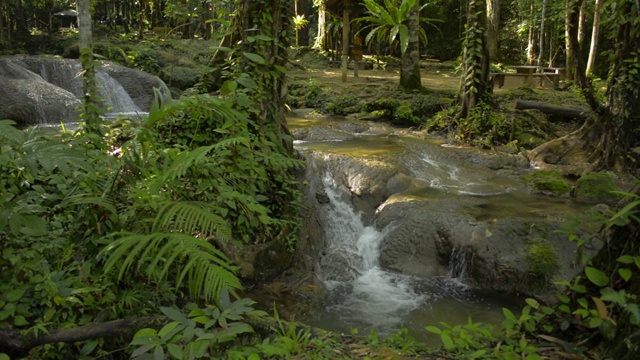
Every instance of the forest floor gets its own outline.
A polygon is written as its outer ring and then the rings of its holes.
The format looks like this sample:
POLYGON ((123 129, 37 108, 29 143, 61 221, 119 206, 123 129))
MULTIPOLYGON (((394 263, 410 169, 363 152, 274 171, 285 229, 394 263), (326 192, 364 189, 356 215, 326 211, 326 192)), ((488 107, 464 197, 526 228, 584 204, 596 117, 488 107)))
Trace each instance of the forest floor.
MULTIPOLYGON (((379 65, 385 69, 379 69, 372 57, 366 58, 368 64, 373 64, 374 69, 366 70, 359 69, 359 77, 354 77, 353 62, 350 62, 346 82, 342 80, 342 73, 339 63, 327 60, 320 54, 313 52, 293 59, 292 63, 297 67, 288 73, 292 81, 309 80, 313 79, 322 85, 326 86, 328 92, 338 96, 348 94, 359 96, 366 98, 381 92, 392 94, 402 93, 398 88, 400 73, 399 65, 397 61, 384 62, 379 65)), ((577 91, 573 91, 567 83, 561 81, 559 91, 547 88, 536 88, 520 87, 512 85, 499 89, 494 89, 494 94, 498 102, 505 105, 514 98, 513 93, 523 90, 528 92, 527 97, 551 105, 580 109, 587 109, 587 105, 577 91)), ((424 92, 433 92, 454 95, 459 91, 461 78, 459 73, 456 69, 457 65, 452 62, 421 61, 421 75, 424 92)), ((517 95, 522 98, 522 93, 517 95)))

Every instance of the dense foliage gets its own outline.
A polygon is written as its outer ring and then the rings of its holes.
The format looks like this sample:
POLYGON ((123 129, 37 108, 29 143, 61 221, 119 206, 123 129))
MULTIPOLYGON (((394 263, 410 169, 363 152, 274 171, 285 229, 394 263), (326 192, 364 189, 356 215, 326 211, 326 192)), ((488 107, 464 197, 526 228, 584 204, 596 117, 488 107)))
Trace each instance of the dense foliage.
MULTIPOLYGON (((79 326, 93 322, 154 313, 156 304, 174 305, 202 298, 212 300, 222 291, 233 291, 241 286, 228 259, 212 244, 218 239, 258 243, 273 239, 283 227, 295 223, 295 218, 284 216, 284 212, 294 213, 295 184, 291 181, 291 170, 300 163, 274 151, 265 151, 273 144, 250 131, 251 123, 247 114, 233 109, 227 101, 207 96, 186 99, 162 108, 156 107, 146 120, 129 122, 111 130, 111 141, 99 148, 83 134, 47 136, 34 129, 24 132, 14 129, 8 120, 2 123, 2 213, 0 227, 2 234, 2 290, 0 320, 15 329, 29 328, 34 335, 59 327, 79 326), (175 126, 178 118, 183 126, 175 126)), ((67 348, 55 350, 61 359, 79 350, 67 348)))

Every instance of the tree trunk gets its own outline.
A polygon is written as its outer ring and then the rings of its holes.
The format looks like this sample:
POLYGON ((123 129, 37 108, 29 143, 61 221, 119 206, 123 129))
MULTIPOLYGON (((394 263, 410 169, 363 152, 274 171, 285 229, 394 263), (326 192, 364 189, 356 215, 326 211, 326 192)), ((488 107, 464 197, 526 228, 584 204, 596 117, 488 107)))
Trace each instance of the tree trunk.
POLYGON ((530 9, 529 27, 528 32, 527 60, 527 65, 534 65, 534 59, 535 37, 534 27, 535 17, 535 2, 531 2, 530 9))
POLYGON ((593 25, 591 41, 590 50, 586 70, 585 72, 586 76, 591 76, 593 72, 595 66, 595 62, 597 54, 597 49, 599 33, 601 13, 601 8, 603 0, 595 0, 594 18, 593 25))
POLYGON ((583 46, 584 40, 586 36, 585 24, 586 12, 586 0, 579 0, 580 2, 579 18, 578 31, 578 44, 579 42, 581 49, 583 46))
MULTIPOLYGON (((574 3, 575 3, 581 0, 566 0, 565 15, 565 31, 566 53, 565 57, 566 61, 565 67, 566 77, 569 80, 573 80, 575 71, 574 58, 575 51, 574 50, 574 44, 570 41, 571 21, 572 16, 571 12, 574 7, 574 3)), ((580 11, 577 8, 576 11, 580 11)), ((577 22, 575 25, 578 26, 577 22)))
POLYGON ((92 20, 91 17, 90 0, 78 0, 77 3, 78 23, 79 33, 79 48, 82 53, 82 49, 87 49, 91 50, 92 44, 92 31, 91 24, 92 20))
POLYGON ((408 22, 408 26, 409 36, 407 49, 402 55, 402 59, 400 79, 400 88, 407 90, 421 89, 421 78, 419 62, 420 62, 419 39, 419 17, 420 1, 417 0, 413 8, 410 10, 408 22))
MULTIPOLYGON (((580 130, 569 136, 580 140, 571 142, 587 155, 587 162, 597 169, 608 169, 637 175, 640 157, 636 150, 640 144, 640 135, 636 129, 640 124, 640 65, 636 56, 640 50, 640 33, 637 29, 637 20, 640 16, 640 9, 634 0, 620 0, 615 9, 616 26, 613 37, 612 58, 609 83, 607 87, 607 102, 603 105, 596 98, 594 89, 585 75, 585 67, 580 57, 575 58, 576 69, 575 79, 592 111, 592 115, 580 130)), ((553 157, 555 164, 567 165, 560 154, 570 151, 561 141, 555 144, 544 144, 530 152, 530 160, 544 162, 553 157)), ((569 42, 574 48, 578 47, 577 34, 578 16, 580 3, 574 0, 568 10, 568 24, 570 29, 569 42)))
POLYGON ((342 75, 342 82, 347 82, 348 62, 349 53, 350 35, 350 23, 351 9, 350 11, 351 0, 344 0, 344 6, 342 24, 343 28, 342 39, 342 63, 341 67, 342 75))
POLYGON ((101 147, 102 132, 101 125, 102 121, 100 117, 100 100, 99 102, 96 80, 96 66, 92 51, 92 30, 91 7, 91 0, 77 0, 77 5, 79 36, 80 59, 83 69, 83 73, 82 77, 83 81, 83 111, 80 118, 84 121, 84 131, 93 134, 98 135, 98 139, 92 139, 96 147, 101 147))
POLYGON ((0 43, 4 42, 5 40, 5 33, 4 29, 5 23, 5 17, 4 0, 0 0, 0 43))
POLYGON ((275 144, 282 145, 281 150, 289 155, 293 154, 293 145, 284 114, 286 93, 284 67, 288 64, 287 53, 289 45, 288 38, 292 33, 291 22, 292 14, 285 0, 268 0, 262 1, 244 0, 235 22, 232 44, 239 44, 237 53, 239 57, 235 70, 237 75, 244 73, 249 74, 259 87, 253 93, 256 102, 254 106, 259 112, 254 118, 260 133, 267 137, 275 144), (242 55, 244 53, 260 54, 265 60, 264 64, 255 62, 242 55), (257 41, 251 42, 247 40, 247 36, 254 36, 259 34, 274 39, 273 41, 257 41))
POLYGON ((498 36, 499 32, 500 6, 500 0, 487 0, 487 16, 488 20, 487 31, 487 46, 490 59, 497 59, 499 46, 498 36))
POLYGON ((138 35, 138 39, 144 39, 145 23, 145 12, 146 4, 147 0, 139 0, 139 14, 138 35))
POLYGON ((492 88, 489 78, 490 74, 489 59, 485 32, 487 19, 486 12, 486 0, 469 0, 467 11, 467 28, 465 38, 463 53, 463 67, 461 87, 458 97, 458 103, 461 107, 460 111, 455 120, 468 117, 470 111, 482 102, 491 102, 490 97, 492 93, 492 88))
POLYGON ((599 116, 599 125, 592 129, 590 135, 598 136, 599 140, 595 147, 594 154, 600 166, 605 168, 622 170, 629 166, 638 167, 639 155, 635 150, 639 144, 640 134, 637 129, 640 124, 640 63, 637 56, 640 52, 640 33, 637 22, 640 17, 640 7, 635 0, 622 0, 618 2, 619 9, 616 19, 617 30, 612 51, 614 58, 609 83, 607 89, 607 104, 603 116, 599 116))
POLYGON ((544 44, 545 32, 545 20, 546 14, 547 0, 543 0, 541 14, 540 30, 539 43, 539 52, 537 62, 538 67, 543 65, 544 44))
POLYGON ((319 4, 318 11, 318 26, 316 38, 313 47, 319 50, 324 50, 326 47, 326 7, 325 0, 321 0, 319 4))

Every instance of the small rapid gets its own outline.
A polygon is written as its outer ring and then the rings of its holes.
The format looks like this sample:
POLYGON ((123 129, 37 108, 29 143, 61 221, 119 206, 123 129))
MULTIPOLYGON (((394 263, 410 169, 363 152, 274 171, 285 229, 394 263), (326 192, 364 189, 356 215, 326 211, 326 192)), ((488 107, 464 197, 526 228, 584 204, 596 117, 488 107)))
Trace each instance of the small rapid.
POLYGON ((400 326, 406 316, 425 303, 429 296, 415 291, 416 278, 387 271, 380 267, 378 261, 380 245, 384 238, 384 228, 381 232, 373 226, 365 226, 360 217, 343 198, 347 194, 341 194, 333 178, 327 173, 323 179, 324 190, 329 198, 329 209, 326 214, 329 223, 326 228, 328 247, 320 265, 320 278, 330 291, 329 302, 321 319, 341 328, 348 326, 373 329, 382 334, 387 334, 400 326))

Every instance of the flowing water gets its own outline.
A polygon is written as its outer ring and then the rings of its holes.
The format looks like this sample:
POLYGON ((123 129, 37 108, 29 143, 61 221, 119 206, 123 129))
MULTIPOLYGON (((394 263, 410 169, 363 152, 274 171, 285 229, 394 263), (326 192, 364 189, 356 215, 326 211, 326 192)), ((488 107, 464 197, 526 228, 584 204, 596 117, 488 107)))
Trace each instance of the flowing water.
MULTIPOLYGON (((60 59, 56 61, 37 61, 27 58, 23 60, 16 59, 5 61, 5 69, 13 78, 29 80, 36 86, 45 86, 37 82, 43 80, 48 83, 47 91, 51 92, 68 94, 67 98, 73 99, 73 103, 66 104, 67 107, 74 108, 79 106, 82 95, 82 69, 78 61, 67 59, 60 59)), ((96 74, 96 81, 99 96, 102 100, 102 105, 106 110, 105 118, 113 118, 117 116, 128 116, 141 113, 140 109, 120 83, 106 72, 98 70, 96 74)), ((45 126, 48 125, 48 114, 38 113, 34 115, 34 123, 39 123, 45 126)), ((69 124, 72 129, 77 124, 69 124)), ((60 124, 53 124, 55 128, 60 124)), ((37 90, 32 92, 37 95, 37 90)))
MULTIPOLYGON (((357 327, 362 335, 374 330, 380 335, 388 335, 405 326, 414 337, 435 345, 439 340, 423 328, 427 325, 443 322, 454 325, 466 323, 470 317, 475 321, 497 324, 503 319, 502 308, 519 309, 523 300, 512 296, 476 291, 466 286, 463 281, 470 259, 468 253, 457 248, 452 251, 448 276, 423 279, 388 271, 378 266, 379 248, 390 228, 378 228, 375 223, 366 227, 360 213, 351 206, 348 190, 338 185, 329 171, 323 175, 321 186, 329 199, 322 217, 328 248, 321 254, 316 274, 330 292, 323 309, 304 320, 310 324, 338 332, 348 333, 357 327)), ((449 158, 439 139, 414 139, 376 134, 357 134, 350 140, 296 141, 296 149, 312 155, 312 161, 322 161, 323 154, 380 159, 392 162, 424 186, 396 196, 440 200, 458 196, 482 197, 488 199, 487 205, 468 210, 477 219, 505 216, 529 216, 536 211, 548 211, 562 213, 574 210, 566 199, 556 199, 528 194, 520 182, 505 176, 497 176, 495 171, 475 164, 473 160, 463 162, 449 158)), ((292 128, 304 128, 306 120, 294 118, 292 128)), ((316 126, 321 120, 311 119, 306 125, 316 126)))
POLYGON ((373 330, 382 335, 388 335, 405 326, 415 338, 434 344, 438 340, 424 330, 425 325, 445 322, 452 324, 465 323, 470 317, 475 321, 495 323, 501 319, 503 307, 516 308, 520 302, 516 299, 492 294, 481 294, 470 289, 457 279, 464 275, 467 260, 464 253, 453 254, 451 276, 428 279, 420 279, 382 269, 378 264, 379 246, 385 235, 385 229, 378 230, 373 226, 364 226, 360 216, 344 199, 331 175, 327 172, 322 181, 324 189, 330 200, 326 218, 327 223, 325 229, 329 246, 320 262, 320 280, 324 282, 330 293, 325 309, 304 320, 312 325, 347 334, 354 328, 365 334, 373 330))

